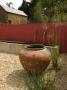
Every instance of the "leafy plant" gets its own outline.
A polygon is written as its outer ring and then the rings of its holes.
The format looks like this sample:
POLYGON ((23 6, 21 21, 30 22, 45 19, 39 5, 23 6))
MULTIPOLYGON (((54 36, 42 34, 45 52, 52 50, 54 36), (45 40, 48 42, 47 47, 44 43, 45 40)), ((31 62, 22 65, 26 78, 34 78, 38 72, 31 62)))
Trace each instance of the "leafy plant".
POLYGON ((30 75, 32 74, 26 74, 29 75, 25 78, 24 79, 25 83, 28 88, 28 90, 53 90, 53 88, 54 80, 51 80, 50 73, 45 76, 43 75, 45 74, 34 74, 30 75))
POLYGON ((59 52, 58 47, 54 46, 56 47, 53 47, 51 51, 52 53, 52 63, 53 67, 55 70, 56 72, 59 68, 58 60, 60 55, 59 56, 59 52))

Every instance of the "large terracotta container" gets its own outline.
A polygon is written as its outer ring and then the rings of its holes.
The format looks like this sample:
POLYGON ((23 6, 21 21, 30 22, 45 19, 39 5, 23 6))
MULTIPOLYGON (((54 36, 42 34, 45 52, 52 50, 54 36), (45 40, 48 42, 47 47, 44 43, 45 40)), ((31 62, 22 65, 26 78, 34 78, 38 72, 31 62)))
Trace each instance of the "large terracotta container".
POLYGON ((19 55, 19 58, 22 65, 23 65, 24 69, 30 73, 41 73, 46 69, 50 62, 51 58, 51 53, 47 48, 42 45, 36 44, 31 45, 27 46, 23 51, 22 49, 19 55))

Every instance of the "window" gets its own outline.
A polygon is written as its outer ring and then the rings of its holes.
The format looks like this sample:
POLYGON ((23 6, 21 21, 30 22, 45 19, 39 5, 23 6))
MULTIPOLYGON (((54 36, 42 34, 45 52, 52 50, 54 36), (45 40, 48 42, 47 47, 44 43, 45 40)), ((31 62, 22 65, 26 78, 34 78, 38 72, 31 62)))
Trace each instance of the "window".
POLYGON ((11 24, 11 20, 8 20, 8 23, 11 24))

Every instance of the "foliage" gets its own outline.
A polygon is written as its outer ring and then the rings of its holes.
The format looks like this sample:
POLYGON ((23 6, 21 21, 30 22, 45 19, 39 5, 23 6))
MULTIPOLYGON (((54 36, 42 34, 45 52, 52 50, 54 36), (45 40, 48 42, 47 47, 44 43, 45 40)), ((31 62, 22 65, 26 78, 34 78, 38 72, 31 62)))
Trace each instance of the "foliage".
POLYGON ((24 11, 28 16, 30 16, 30 9, 31 9, 27 2, 24 0, 23 1, 22 5, 17 9, 24 11))
MULTIPOLYGON (((23 0, 23 2, 20 8, 18 9, 23 10, 28 15, 29 20, 31 20, 32 22, 34 21, 34 22, 37 22, 37 20, 36 20, 38 18, 38 15, 37 15, 38 13, 37 13, 37 9, 38 9, 38 11, 40 10, 39 17, 42 17, 42 15, 41 15, 43 12, 44 16, 47 16, 48 19, 48 22, 53 22, 54 19, 53 17, 58 18, 56 17, 57 15, 61 14, 61 20, 60 21, 63 21, 63 12, 64 12, 64 10, 67 10, 63 8, 66 7, 66 2, 67 2, 67 0, 32 0, 31 3, 27 3, 25 0, 23 0), (34 10, 34 7, 36 7, 36 10, 34 10), (41 4, 39 4, 41 2, 41 4), (34 14, 36 12, 36 14, 34 14), (36 17, 34 18, 34 17, 36 17), (41 9, 42 8, 42 9, 41 9), (41 11, 42 10, 42 11, 41 11), (35 16, 34 16, 35 15, 35 16), (41 15, 41 16, 40 15, 41 15), (36 19, 35 18, 36 18, 36 19), (33 19, 34 19, 34 20, 33 19)), ((41 21, 41 18, 40 18, 40 21, 41 21)), ((57 20, 55 20, 56 22, 57 20)), ((39 19, 38 20, 39 20, 39 19)))
POLYGON ((20 5, 19 9, 24 11, 28 16, 29 21, 34 22, 42 22, 43 18, 42 13, 41 2, 39 0, 35 1, 37 0, 33 0, 31 1, 33 2, 29 3, 24 0, 23 1, 23 2, 21 6, 20 5))
POLYGON ((27 74, 27 75, 26 79, 24 76, 25 85, 26 83, 28 90, 53 90, 54 80, 55 79, 51 79, 50 72, 44 77, 44 74, 27 74))
POLYGON ((51 51, 52 53, 52 62, 53 68, 56 72, 59 68, 58 60, 60 55, 59 56, 59 51, 57 46, 53 47, 51 51))
MULTIPOLYGON (((48 1, 50 0, 45 0, 47 2, 44 2, 43 7, 43 8, 46 7, 46 10, 44 10, 44 15, 45 13, 48 18, 48 22, 53 22, 57 21, 57 20, 53 20, 57 18, 57 15, 58 17, 60 13, 62 15, 63 14, 63 10, 64 6, 63 7, 64 3, 65 0, 52 0, 48 1), (56 18, 53 18, 54 17, 56 18)), ((62 19, 62 18, 61 16, 61 19, 59 19, 60 23, 62 19)), ((43 1, 44 1, 44 0, 43 0, 43 1)))
POLYGON ((44 18, 42 14, 42 10, 41 3, 40 1, 37 3, 36 4, 34 7, 34 11, 33 20, 35 22, 43 22, 44 18))

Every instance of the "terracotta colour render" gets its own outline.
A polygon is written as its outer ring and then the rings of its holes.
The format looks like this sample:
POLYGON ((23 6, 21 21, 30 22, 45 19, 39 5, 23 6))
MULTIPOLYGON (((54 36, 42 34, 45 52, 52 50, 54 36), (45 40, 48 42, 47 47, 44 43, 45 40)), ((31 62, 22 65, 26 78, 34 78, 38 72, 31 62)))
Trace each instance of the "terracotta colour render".
POLYGON ((50 44, 48 43, 54 40, 56 43, 60 45, 60 51, 63 52, 67 52, 67 23, 62 23, 60 24, 55 24, 57 25, 51 24, 27 24, 13 25, 4 24, 0 24, 0 41, 17 41, 27 43, 42 43, 46 45, 50 44), (47 29, 46 27, 47 25, 47 29))

